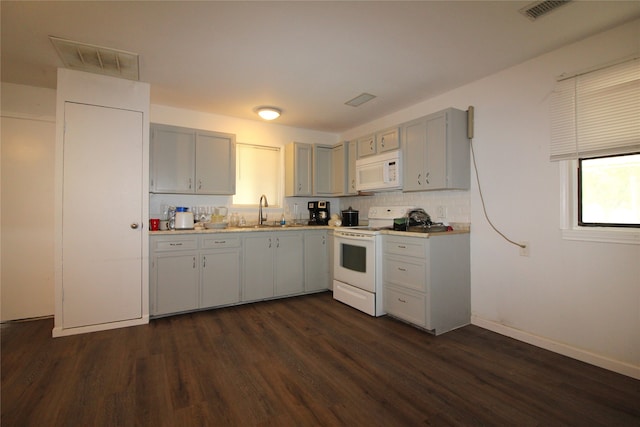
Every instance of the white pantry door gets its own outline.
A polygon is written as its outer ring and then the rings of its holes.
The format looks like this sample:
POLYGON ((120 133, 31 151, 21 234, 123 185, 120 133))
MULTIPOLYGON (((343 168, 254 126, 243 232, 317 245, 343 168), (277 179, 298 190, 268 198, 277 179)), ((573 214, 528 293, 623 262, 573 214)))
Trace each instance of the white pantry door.
POLYGON ((142 318, 142 226, 143 116, 142 112, 91 105, 66 102, 64 113, 65 123, 63 157, 63 218, 62 247, 63 329, 142 318))

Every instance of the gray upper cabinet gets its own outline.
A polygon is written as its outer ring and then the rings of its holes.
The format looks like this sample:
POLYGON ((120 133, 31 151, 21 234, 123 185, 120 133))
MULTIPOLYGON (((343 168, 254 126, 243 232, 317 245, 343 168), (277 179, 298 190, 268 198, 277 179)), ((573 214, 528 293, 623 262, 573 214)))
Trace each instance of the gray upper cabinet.
POLYGON ((333 174, 333 147, 325 145, 313 145, 314 153, 314 176, 313 180, 314 186, 314 195, 323 196, 332 196, 334 193, 333 183, 334 179, 333 174))
POLYGON ((310 144, 295 142, 285 145, 285 197, 300 196, 312 196, 313 146, 310 144))
POLYGON ((344 142, 348 149, 345 150, 346 154, 346 182, 345 195, 357 195, 358 193, 356 187, 356 169, 357 149, 357 145, 353 140, 348 142, 344 142))
POLYGON ((150 191, 154 193, 209 194, 235 194, 235 135, 224 133, 192 129, 167 125, 151 124, 151 147, 150 160, 151 166, 150 191))
POLYGON ((399 127, 393 127, 356 139, 357 147, 357 152, 358 158, 366 157, 371 155, 378 154, 389 151, 400 149, 400 131, 399 127))
POLYGON ((314 195, 335 197, 344 195, 346 186, 345 179, 346 166, 345 147, 343 143, 334 146, 320 145, 314 145, 314 195))
POLYGON ((360 158, 376 154, 377 150, 376 151, 375 135, 371 134, 357 139, 357 148, 358 158, 360 158))
POLYGON ((394 127, 376 133, 376 143, 377 153, 380 153, 388 151, 396 150, 400 148, 400 132, 398 127, 394 127))
POLYGON ((406 123, 402 126, 404 166, 403 171, 403 192, 414 191, 460 189, 468 189, 470 184, 470 149, 466 131, 467 116, 465 111, 450 108, 406 123))

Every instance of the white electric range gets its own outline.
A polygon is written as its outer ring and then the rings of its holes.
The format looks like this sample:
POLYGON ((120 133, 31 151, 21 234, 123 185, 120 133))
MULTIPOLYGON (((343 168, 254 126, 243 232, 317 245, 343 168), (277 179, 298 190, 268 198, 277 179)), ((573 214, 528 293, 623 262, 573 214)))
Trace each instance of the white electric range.
POLYGON ((393 219, 405 216, 409 210, 414 209, 414 206, 381 206, 370 208, 368 212, 368 226, 347 227, 339 228, 334 231, 334 270, 333 291, 334 299, 344 303, 372 316, 384 316, 382 288, 383 279, 382 274, 382 237, 379 230, 393 228, 393 219))

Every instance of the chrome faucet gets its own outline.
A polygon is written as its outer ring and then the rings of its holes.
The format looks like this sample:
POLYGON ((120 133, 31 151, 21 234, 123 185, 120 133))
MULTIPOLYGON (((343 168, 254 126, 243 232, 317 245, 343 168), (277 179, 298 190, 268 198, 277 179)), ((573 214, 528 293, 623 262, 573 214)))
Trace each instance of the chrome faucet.
POLYGON ((262 226, 263 222, 267 221, 267 219, 266 214, 263 218, 263 206, 262 202, 264 198, 264 207, 268 207, 268 203, 266 195, 263 194, 260 198, 259 203, 259 217, 258 224, 262 226))

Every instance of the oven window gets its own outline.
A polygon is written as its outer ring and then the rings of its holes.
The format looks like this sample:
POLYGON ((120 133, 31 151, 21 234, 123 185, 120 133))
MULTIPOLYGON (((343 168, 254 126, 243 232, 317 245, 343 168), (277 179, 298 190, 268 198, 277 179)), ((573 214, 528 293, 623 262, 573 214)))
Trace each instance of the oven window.
POLYGON ((341 246, 342 247, 341 254, 341 267, 354 271, 365 273, 366 271, 366 247, 353 245, 342 243, 341 246))

